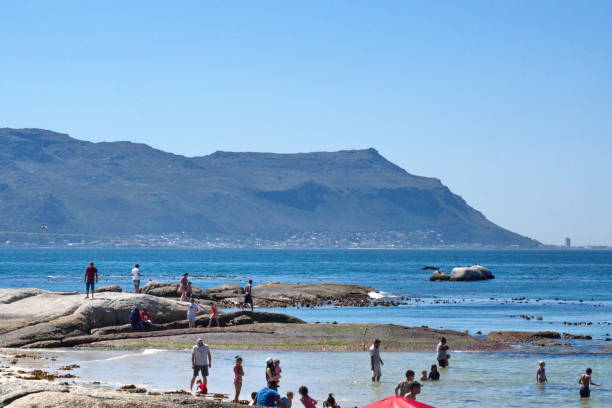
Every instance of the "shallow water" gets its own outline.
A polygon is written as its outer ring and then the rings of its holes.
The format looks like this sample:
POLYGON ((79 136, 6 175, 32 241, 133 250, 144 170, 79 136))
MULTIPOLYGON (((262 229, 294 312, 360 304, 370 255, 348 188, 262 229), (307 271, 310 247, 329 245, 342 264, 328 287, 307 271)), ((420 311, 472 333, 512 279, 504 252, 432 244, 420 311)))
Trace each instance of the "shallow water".
POLYGON ((400 307, 356 309, 325 308, 314 310, 293 309, 286 311, 308 321, 371 322, 436 327, 487 333, 492 330, 552 330, 577 334, 590 334, 599 340, 612 333, 610 318, 612 314, 612 251, 561 250, 557 251, 425 250, 320 250, 316 251, 268 250, 67 249, 4 250, 0 251, 0 287, 35 287, 53 290, 83 290, 82 275, 88 261, 95 261, 101 273, 101 285, 116 284, 131 290, 130 270, 134 263, 142 264, 143 284, 149 279, 176 280, 184 272, 190 273, 194 285, 205 288, 228 282, 242 284, 252 278, 256 284, 267 281, 298 282, 332 282, 353 283, 372 286, 391 294, 421 299, 400 307), (420 269, 425 265, 439 266, 448 272, 453 266, 473 264, 478 262, 488 267, 497 275, 495 280, 483 282, 428 282, 430 272, 420 269), (593 321, 592 326, 566 326, 565 321, 593 321), (543 317, 542 321, 510 317, 522 314, 543 317), (524 301, 511 301, 522 297, 529 298, 524 301))
MULTIPOLYGON (((577 379, 586 367, 593 367, 593 381, 608 383, 612 376, 612 354, 599 355, 591 354, 563 355, 493 353, 456 353, 452 354, 450 369, 441 369, 441 382, 424 382, 419 400, 441 408, 492 407, 611 407, 612 389, 607 383, 603 387, 593 387, 591 400, 581 400, 578 396, 577 379), (534 383, 538 359, 545 359, 549 383, 543 386, 534 383)), ((242 397, 247 400, 251 391, 258 391, 264 384, 264 360, 270 356, 280 359, 283 370, 280 392, 297 391, 298 386, 307 385, 312 397, 320 401, 319 408, 329 392, 334 393, 342 407, 361 406, 391 395, 397 382, 401 380, 406 369, 410 368, 419 373, 435 362, 433 353, 382 352, 382 357, 385 363, 381 384, 372 385, 369 377, 367 353, 342 352, 252 351, 213 350, 213 366, 209 380, 209 391, 233 393, 232 372, 234 357, 238 352, 244 359, 245 374, 242 397)), ((60 358, 51 364, 55 367, 76 362, 82 367, 73 371, 80 382, 99 381, 113 388, 132 383, 150 390, 162 391, 188 388, 190 377, 190 351, 143 350, 138 351, 78 350, 50 351, 60 358)), ((42 364, 40 359, 33 364, 42 364)))

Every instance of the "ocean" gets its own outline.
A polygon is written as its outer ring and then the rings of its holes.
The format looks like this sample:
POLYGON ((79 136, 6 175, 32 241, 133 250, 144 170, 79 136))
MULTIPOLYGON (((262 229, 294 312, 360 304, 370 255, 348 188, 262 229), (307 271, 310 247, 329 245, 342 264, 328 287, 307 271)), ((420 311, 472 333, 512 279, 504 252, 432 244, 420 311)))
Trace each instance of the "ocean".
MULTIPOLYGON (((487 333, 493 330, 552 330, 593 336, 593 341, 576 340, 571 342, 580 350, 574 354, 509 352, 501 353, 453 353, 451 368, 442 370, 442 381, 424 384, 420 400, 440 408, 467 407, 611 407, 612 354, 605 339, 612 331, 612 251, 561 250, 557 251, 429 250, 210 250, 126 249, 2 249, 0 253, 0 288, 34 287, 59 291, 84 291, 82 280, 87 263, 94 260, 101 274, 100 285, 116 284, 131 290, 131 267, 139 262, 145 284, 148 279, 176 281, 186 271, 194 284, 202 289, 226 283, 244 284, 250 278, 257 284, 269 281, 291 282, 339 282, 372 286, 391 299, 406 299, 405 304, 395 307, 289 309, 274 309, 312 322, 365 323, 389 323, 487 333), (426 265, 441 267, 449 273, 454 266, 478 263, 490 268, 497 279, 480 282, 429 282, 430 271, 421 270, 426 265), (593 387, 591 400, 579 400, 577 380, 586 367, 593 367, 595 381, 604 383, 604 387, 593 387), (538 359, 546 360, 549 383, 543 387, 534 382, 538 359), (542 320, 519 318, 520 315, 541 316, 542 320), (592 324, 568 325, 563 322, 588 322, 592 324)), ((210 391, 229 393, 233 390, 231 366, 235 354, 244 356, 246 373, 242 398, 263 386, 264 359, 270 355, 282 360, 281 394, 306 384, 321 407, 328 393, 333 392, 343 407, 361 406, 390 395, 408 367, 419 373, 435 362, 433 353, 384 352, 383 381, 373 386, 369 381, 368 356, 364 353, 233 350, 213 350, 214 365, 210 379, 210 391)), ((139 350, 133 351, 64 349, 43 351, 60 356, 52 367, 77 362, 78 382, 101 381, 103 385, 115 388, 126 383, 133 383, 151 390, 187 389, 190 375, 189 350, 139 350)), ((48 360, 33 360, 30 365, 49 364, 48 360)))
POLYGON ((612 251, 570 250, 547 251, 441 250, 192 250, 174 249, 2 249, 0 253, 0 288, 34 287, 58 291, 84 291, 83 276, 87 262, 94 261, 100 272, 100 285, 118 284, 125 290, 131 290, 131 269, 136 262, 141 265, 143 284, 149 279, 175 281, 187 271, 194 285, 204 289, 226 283, 245 284, 249 278, 257 284, 270 281, 294 283, 313 282, 329 282, 350 283, 371 286, 391 297, 407 297, 407 304, 396 307, 289 309, 283 311, 309 321, 349 323, 388 323, 486 333, 493 330, 547 330, 592 335, 595 340, 609 337, 612 330, 612 251), (497 279, 477 282, 429 282, 430 272, 422 269, 425 265, 441 267, 448 272, 455 266, 475 264, 479 263, 491 269, 497 279), (568 326, 567 322, 593 323, 568 326), (521 315, 541 318, 523 319, 521 315))

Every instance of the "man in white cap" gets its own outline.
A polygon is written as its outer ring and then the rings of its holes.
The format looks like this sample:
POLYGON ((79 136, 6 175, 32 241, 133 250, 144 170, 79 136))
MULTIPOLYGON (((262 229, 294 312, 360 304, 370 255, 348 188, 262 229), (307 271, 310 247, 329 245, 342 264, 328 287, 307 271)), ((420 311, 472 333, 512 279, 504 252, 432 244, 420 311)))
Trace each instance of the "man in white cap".
POLYGON ((202 378, 202 382, 205 386, 207 383, 207 377, 209 374, 209 367, 212 368, 212 359, 210 350, 208 345, 204 343, 202 338, 197 339, 197 344, 193 346, 191 359, 192 361, 193 376, 191 380, 190 387, 190 391, 192 390, 199 373, 201 373, 202 378))

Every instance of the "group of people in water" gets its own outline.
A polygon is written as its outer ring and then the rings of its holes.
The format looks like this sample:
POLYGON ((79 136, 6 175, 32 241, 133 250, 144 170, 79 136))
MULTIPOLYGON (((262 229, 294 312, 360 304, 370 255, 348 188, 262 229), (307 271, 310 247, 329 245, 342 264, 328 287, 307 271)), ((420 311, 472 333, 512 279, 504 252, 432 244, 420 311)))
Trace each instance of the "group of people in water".
MULTIPOLYGON (((250 405, 285 408, 292 408, 294 393, 289 391, 282 397, 278 390, 282 376, 282 369, 280 365, 280 360, 270 357, 265 360, 265 374, 266 386, 257 392, 252 392, 250 405)), ((209 347, 200 337, 192 349, 191 359, 193 374, 190 383, 190 390, 196 395, 203 395, 208 394, 207 381, 209 370, 212 366, 212 355, 209 347)), ((243 358, 237 354, 233 368, 234 395, 232 401, 236 403, 240 402, 240 397, 244 375, 243 358)), ((318 402, 309 396, 309 392, 307 386, 301 386, 298 390, 300 401, 305 408, 315 408, 318 402)), ((339 408, 332 393, 322 405, 326 408, 339 408)))
MULTIPOLYGON (((282 370, 278 359, 267 358, 265 371, 267 386, 258 392, 251 393, 251 405, 286 408, 291 408, 294 394, 290 391, 282 398, 278 392, 282 370)), ((191 391, 196 383, 195 394, 200 395, 207 394, 207 379, 212 362, 210 348, 199 338, 192 351, 192 367, 194 371, 190 386, 191 391)), ((423 370, 419 381, 440 381, 440 372, 437 367, 448 367, 448 362, 451 356, 446 338, 441 337, 436 347, 436 359, 439 363, 430 365, 430 371, 423 370)), ((188 328, 196 328, 196 318, 199 307, 194 297, 191 283, 188 279, 188 273, 184 273, 179 281, 178 292, 181 301, 189 302, 187 313, 188 328)), ((415 380, 415 373, 412 369, 405 372, 406 379, 396 385, 395 394, 414 400, 421 391, 421 383, 415 380)), ((372 382, 379 382, 382 375, 383 361, 380 354, 381 339, 375 339, 369 350, 372 382)), ((140 309, 135 307, 130 314, 129 319, 134 331, 150 330, 153 324, 153 318, 150 312, 145 308, 140 309)), ((244 373, 242 357, 236 355, 233 381, 235 390, 233 402, 239 402, 244 373)), ((85 270, 86 298, 94 297, 95 284, 98 283, 98 271, 92 261, 85 270)), ((590 398, 590 386, 602 386, 592 381, 592 369, 588 367, 578 380, 580 398, 590 398)), ((317 401, 309 397, 307 387, 301 386, 298 391, 303 408, 316 408, 317 401)), ((252 280, 249 280, 244 289, 244 301, 241 307, 250 307, 253 311, 252 280)), ((536 383, 543 384, 548 383, 544 361, 539 361, 536 376, 536 383)), ((136 264, 132 270, 132 279, 135 293, 140 293, 140 265, 136 264)), ((214 302, 210 307, 211 311, 208 327, 212 327, 213 323, 219 326, 218 316, 219 312, 214 302)), ((339 408, 331 393, 322 406, 328 408, 339 408)))

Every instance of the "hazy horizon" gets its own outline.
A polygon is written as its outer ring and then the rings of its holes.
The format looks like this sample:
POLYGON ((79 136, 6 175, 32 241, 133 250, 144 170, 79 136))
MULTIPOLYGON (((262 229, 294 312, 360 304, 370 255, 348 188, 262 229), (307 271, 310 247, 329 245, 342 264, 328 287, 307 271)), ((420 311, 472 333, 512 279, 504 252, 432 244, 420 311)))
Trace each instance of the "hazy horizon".
POLYGON ((603 1, 580 3, 568 1, 516 2, 378 2, 345 1, 290 4, 280 1, 217 3, 108 2, 88 5, 77 1, 1 2, 0 42, 6 58, 0 66, 0 127, 47 129, 94 142, 128 140, 186 156, 204 156, 218 150, 287 153, 375 148, 386 158, 414 175, 436 177, 498 225, 548 244, 562 244, 566 236, 576 245, 612 245, 612 159, 612 80, 612 3, 603 1))

